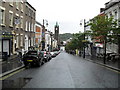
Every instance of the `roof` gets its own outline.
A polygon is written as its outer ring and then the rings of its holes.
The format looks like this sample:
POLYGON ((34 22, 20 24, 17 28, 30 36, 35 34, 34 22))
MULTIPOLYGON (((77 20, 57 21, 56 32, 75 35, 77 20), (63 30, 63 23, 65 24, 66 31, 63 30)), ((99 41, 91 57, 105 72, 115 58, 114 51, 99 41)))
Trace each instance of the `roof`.
POLYGON ((32 9, 36 11, 36 10, 32 5, 27 2, 24 2, 32 8, 32 9))
POLYGON ((41 26, 43 26, 40 22, 36 21, 36 25, 37 24, 41 26))
POLYGON ((120 3, 120 0, 110 0, 109 2, 105 3, 105 10, 119 3, 120 3))

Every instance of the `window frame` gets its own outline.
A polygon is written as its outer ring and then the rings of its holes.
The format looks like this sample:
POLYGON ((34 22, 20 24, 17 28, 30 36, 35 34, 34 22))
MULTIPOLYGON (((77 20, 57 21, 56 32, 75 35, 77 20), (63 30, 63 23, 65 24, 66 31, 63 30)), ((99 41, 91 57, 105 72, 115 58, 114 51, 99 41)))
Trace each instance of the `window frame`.
POLYGON ((13 27, 13 11, 9 11, 9 17, 10 25, 8 26, 13 27), (10 17, 10 13, 11 15, 11 20, 10 17))
POLYGON ((16 2, 16 9, 19 10, 19 2, 16 2))
POLYGON ((14 4, 13 0, 10 2, 9 1, 9 5, 13 7, 14 5, 12 4, 14 4))
POLYGON ((1 21, 0 25, 5 26, 5 11, 6 9, 5 8, 0 6, 0 12, 2 15, 0 18, 2 22, 1 21), (2 13, 2 11, 3 11, 3 12, 2 13), (2 18, 1 19, 1 17, 2 17, 2 18))
MULTIPOLYGON (((19 20, 20 16, 19 18, 19 14, 16 13, 15 15, 19 20)), ((17 28, 19 28, 19 24, 21 23, 17 24, 14 26, 17 28)))
POLYGON ((20 16, 20 28, 23 28, 23 16, 20 16))
POLYGON ((24 8, 24 7, 22 2, 20 3, 21 11, 22 13, 24 8))

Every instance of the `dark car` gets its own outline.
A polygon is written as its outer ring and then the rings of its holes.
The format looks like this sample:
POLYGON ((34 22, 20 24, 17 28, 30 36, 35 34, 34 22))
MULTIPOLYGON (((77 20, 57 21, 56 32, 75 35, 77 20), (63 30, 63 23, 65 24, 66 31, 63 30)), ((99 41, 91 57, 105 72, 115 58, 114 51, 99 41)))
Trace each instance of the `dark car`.
POLYGON ((43 57, 42 57, 41 53, 40 53, 36 50, 30 50, 25 54, 23 55, 23 59, 22 59, 24 63, 25 66, 30 65, 28 64, 39 66, 41 65, 43 61, 43 57))

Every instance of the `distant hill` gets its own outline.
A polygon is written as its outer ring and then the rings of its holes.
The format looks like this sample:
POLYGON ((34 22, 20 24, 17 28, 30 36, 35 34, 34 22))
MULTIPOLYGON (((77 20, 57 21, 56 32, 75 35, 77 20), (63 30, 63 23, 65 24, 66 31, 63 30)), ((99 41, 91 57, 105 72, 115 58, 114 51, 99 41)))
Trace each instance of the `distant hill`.
POLYGON ((64 41, 68 40, 68 39, 73 37, 73 34, 69 33, 65 33, 63 34, 59 34, 60 41, 64 41))

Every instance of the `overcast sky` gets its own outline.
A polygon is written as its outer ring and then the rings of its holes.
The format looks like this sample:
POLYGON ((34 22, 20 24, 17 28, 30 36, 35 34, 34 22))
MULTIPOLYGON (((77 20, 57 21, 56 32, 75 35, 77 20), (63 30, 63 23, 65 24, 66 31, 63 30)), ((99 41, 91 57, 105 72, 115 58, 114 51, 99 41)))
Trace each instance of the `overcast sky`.
POLYGON ((78 33, 79 31, 83 31, 79 24, 81 20, 85 19, 88 20, 92 18, 100 13, 100 8, 104 8, 105 6, 104 4, 110 0, 28 0, 28 1, 36 10, 36 20, 42 24, 42 20, 44 19, 48 20, 49 25, 48 26, 49 30, 51 30, 54 34, 54 25, 56 24, 56 20, 58 22, 60 29, 60 33, 78 33))

